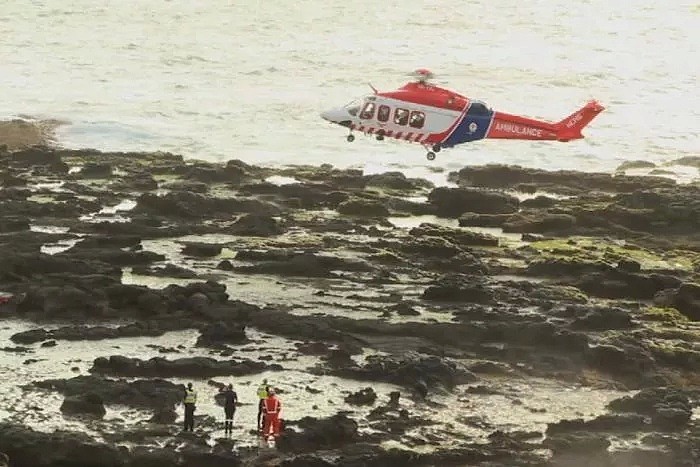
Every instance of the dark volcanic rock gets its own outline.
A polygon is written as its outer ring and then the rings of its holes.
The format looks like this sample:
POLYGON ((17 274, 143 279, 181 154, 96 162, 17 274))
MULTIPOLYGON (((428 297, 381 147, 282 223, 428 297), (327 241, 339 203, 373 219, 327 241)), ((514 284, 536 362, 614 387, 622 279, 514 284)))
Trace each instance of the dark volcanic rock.
POLYGON ((226 231, 231 234, 245 236, 256 236, 265 237, 283 234, 284 230, 276 219, 270 216, 255 214, 245 214, 236 220, 226 231))
POLYGON ((202 331, 196 343, 197 346, 218 348, 224 345, 235 345, 244 343, 248 341, 245 331, 245 324, 217 322, 206 326, 202 331))
POLYGON ((465 213, 470 212, 480 214, 509 214, 517 211, 519 204, 518 198, 506 194, 490 191, 474 189, 439 187, 430 192, 428 199, 429 203, 435 206, 436 212, 440 216, 456 218, 465 213))
POLYGON ((423 294, 424 299, 432 301, 461 302, 477 303, 488 304, 493 302, 493 293, 486 286, 482 277, 478 276, 454 275, 446 275, 437 280, 434 284, 426 288, 423 294))
MULTIPOLYGON (((241 266, 234 268, 238 272, 313 277, 331 277, 335 275, 333 271, 345 271, 368 272, 374 268, 366 262, 358 259, 341 258, 333 256, 319 255, 309 252, 302 253, 284 253, 279 256, 271 256, 276 259, 272 261, 263 261, 251 266, 241 266)), ((235 259, 248 260, 255 260, 250 251, 244 254, 239 251, 235 259)), ((270 256, 263 253, 263 258, 270 256)))
POLYGON ((675 186, 675 181, 661 177, 612 176, 607 173, 593 173, 572 171, 568 170, 550 171, 512 166, 489 164, 491 165, 465 167, 458 172, 450 174, 450 180, 454 181, 463 186, 473 186, 491 188, 505 188, 516 187, 521 184, 534 184, 542 190, 567 194, 578 193, 585 193, 592 190, 599 190, 613 192, 630 192, 652 186, 665 187, 675 186))
POLYGON ((385 217, 389 215, 389 211, 382 203, 378 201, 359 199, 350 199, 339 204, 336 210, 341 214, 353 216, 368 217, 385 217))
POLYGON ((497 238, 491 235, 471 231, 463 229, 454 229, 427 223, 421 223, 418 227, 414 227, 409 232, 410 235, 418 237, 428 236, 433 237, 442 237, 457 245, 464 246, 498 246, 499 242, 497 238))
POLYGON ((618 412, 631 412, 650 416, 654 426, 663 429, 681 429, 688 423, 692 415, 692 406, 687 394, 683 390, 666 387, 645 388, 633 396, 627 396, 611 401, 608 406, 612 410, 618 412))
POLYGON ((111 177, 112 173, 112 166, 108 163, 100 163, 98 162, 94 163, 87 163, 80 169, 79 176, 82 178, 107 178, 111 177))
POLYGON ((203 195, 184 191, 171 192, 161 196, 156 194, 146 193, 139 197, 137 206, 132 210, 134 214, 144 213, 159 216, 167 216, 179 218, 194 218, 199 219, 206 218, 229 217, 233 214, 246 213, 252 213, 268 215, 280 215, 279 207, 262 201, 251 199, 225 198, 209 198, 203 195))
POLYGON ((686 282, 676 289, 668 291, 664 290, 655 297, 655 301, 658 305, 673 307, 692 320, 696 321, 700 321, 700 284, 686 282))
POLYGON ((86 394, 97 394, 105 404, 125 405, 138 408, 157 408, 172 407, 181 401, 183 396, 184 386, 171 383, 162 379, 139 380, 128 382, 124 380, 105 379, 101 377, 91 375, 89 376, 80 376, 69 379, 46 380, 34 383, 36 387, 49 390, 55 390, 63 394, 67 397, 77 397, 86 394))
POLYGON ((332 371, 340 376, 351 377, 357 379, 376 381, 385 381, 418 390, 417 384, 424 385, 426 389, 441 388, 450 390, 459 384, 474 382, 477 378, 462 365, 454 361, 434 356, 422 356, 408 351, 405 355, 393 357, 377 356, 373 355, 366 358, 366 363, 362 366, 351 365, 332 371))
POLYGON ((90 372, 123 376, 172 377, 192 377, 237 376, 260 373, 269 370, 281 370, 280 366, 276 364, 269 365, 265 363, 248 360, 217 360, 205 357, 193 357, 170 360, 160 357, 154 357, 148 360, 118 356, 110 356, 109 358, 103 357, 96 358, 90 372))
POLYGON ((97 443, 82 433, 59 431, 52 433, 46 433, 38 432, 26 427, 2 422, 0 426, 0 445, 10 459, 12 467, 58 467, 62 466, 85 467, 125 467, 127 460, 123 450, 106 444, 97 443))
POLYGON ((600 297, 612 298, 652 299, 660 290, 679 287, 681 282, 677 277, 654 274, 648 275, 644 274, 630 273, 617 269, 610 269, 604 272, 586 274, 578 281, 573 284, 587 293, 600 297))
POLYGON ((100 418, 107 414, 101 397, 94 393, 83 394, 66 396, 60 408, 61 412, 70 415, 86 415, 100 418))
POLYGON ((371 387, 368 387, 363 389, 349 395, 345 398, 345 402, 354 405, 370 405, 374 403, 377 399, 377 395, 371 387))
POLYGON ((220 254, 222 250, 222 245, 218 244, 204 243, 196 243, 192 242, 190 243, 186 243, 182 249, 182 254, 189 256, 200 257, 209 257, 216 256, 220 254))
POLYGON ((285 430, 275 446, 282 452, 306 452, 325 449, 336 448, 354 442, 358 439, 357 422, 342 415, 335 415, 325 419, 318 419, 310 417, 305 417, 298 421, 287 421, 286 426, 298 426, 303 430, 299 433, 291 430, 285 430))

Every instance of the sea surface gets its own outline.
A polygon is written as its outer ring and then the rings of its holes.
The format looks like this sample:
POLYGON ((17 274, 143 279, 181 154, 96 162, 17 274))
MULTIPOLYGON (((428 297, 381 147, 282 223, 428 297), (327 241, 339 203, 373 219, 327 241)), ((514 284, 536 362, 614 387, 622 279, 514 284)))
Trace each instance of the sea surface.
POLYGON ((210 161, 237 159, 267 165, 330 163, 338 167, 358 167, 366 171, 401 170, 412 176, 435 176, 435 169, 451 170, 469 164, 504 163, 551 169, 571 168, 589 171, 612 171, 621 161, 638 159, 661 162, 700 153, 700 4, 696 1, 535 0, 412 1, 386 0, 203 1, 181 0, 1 0, 0 5, 0 118, 21 116, 65 121, 58 131, 58 143, 68 147, 90 147, 105 150, 164 150, 210 161), (321 120, 318 113, 371 92, 368 83, 387 91, 408 82, 410 71, 425 66, 437 74, 436 83, 489 103, 494 109, 557 121, 595 97, 608 108, 584 132, 588 139, 568 143, 499 141, 481 141, 440 153, 436 161, 429 162, 421 145, 361 138, 347 144, 344 130, 321 120))

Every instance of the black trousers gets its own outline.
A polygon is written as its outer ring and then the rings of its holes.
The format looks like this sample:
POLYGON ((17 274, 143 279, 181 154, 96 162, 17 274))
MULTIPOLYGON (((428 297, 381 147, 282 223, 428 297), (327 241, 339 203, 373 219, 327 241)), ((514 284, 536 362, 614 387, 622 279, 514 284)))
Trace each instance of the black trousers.
POLYGON ((233 425, 233 420, 235 412, 235 407, 224 407, 225 413, 225 431, 232 431, 233 425))
POLYGON ((195 405, 190 403, 186 403, 185 408, 184 431, 193 431, 194 425, 194 417, 195 405))
POLYGON ((257 417, 258 429, 261 430, 263 426, 263 420, 262 422, 263 417, 264 399, 260 399, 259 402, 258 413, 257 417))

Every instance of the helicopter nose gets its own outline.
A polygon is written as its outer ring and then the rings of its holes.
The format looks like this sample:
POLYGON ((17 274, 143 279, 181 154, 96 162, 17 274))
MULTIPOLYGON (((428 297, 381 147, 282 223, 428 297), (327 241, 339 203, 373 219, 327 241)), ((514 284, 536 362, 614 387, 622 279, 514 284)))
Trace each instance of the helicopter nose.
POLYGON ((335 108, 322 112, 320 115, 323 119, 330 122, 339 124, 350 119, 350 118, 346 110, 341 108, 335 108))

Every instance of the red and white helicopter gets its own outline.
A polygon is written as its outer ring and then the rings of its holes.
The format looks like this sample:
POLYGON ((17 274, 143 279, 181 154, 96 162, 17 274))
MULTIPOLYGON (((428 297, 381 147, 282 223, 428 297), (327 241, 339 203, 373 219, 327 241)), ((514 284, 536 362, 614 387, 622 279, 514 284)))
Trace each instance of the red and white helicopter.
POLYGON ((354 141, 353 130, 369 135, 375 135, 377 140, 388 138, 422 144, 428 151, 427 160, 434 160, 438 151, 464 143, 486 138, 499 139, 547 140, 564 142, 583 138, 581 130, 593 120, 605 108, 593 99, 583 107, 561 121, 554 123, 492 110, 483 102, 471 99, 450 90, 439 87, 428 81, 435 76, 428 69, 420 69, 413 72, 417 79, 394 91, 378 92, 373 86, 374 94, 366 96, 360 101, 354 101, 343 107, 329 110, 320 114, 322 118, 332 123, 349 128, 348 142, 354 141))

